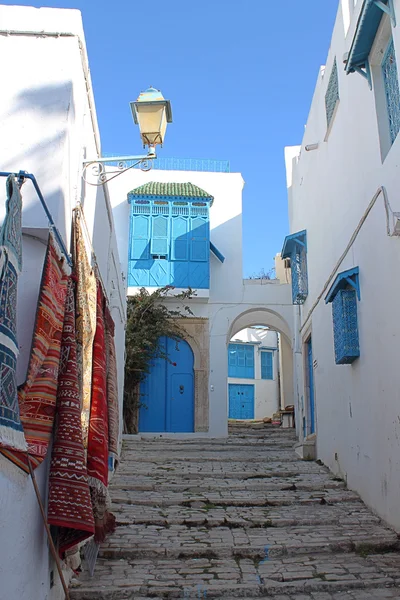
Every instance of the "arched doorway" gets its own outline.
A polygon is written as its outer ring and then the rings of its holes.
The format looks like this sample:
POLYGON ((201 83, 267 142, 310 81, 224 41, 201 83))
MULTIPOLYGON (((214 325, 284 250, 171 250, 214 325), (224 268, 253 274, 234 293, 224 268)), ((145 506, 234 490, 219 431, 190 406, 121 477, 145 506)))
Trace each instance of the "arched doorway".
POLYGON ((228 362, 227 395, 227 415, 229 420, 273 420, 274 415, 294 404, 292 335, 288 323, 278 312, 262 307, 251 307, 239 314, 232 321, 226 338, 228 362))
POLYGON ((188 343, 183 340, 176 341, 170 338, 162 337, 161 343, 169 359, 157 358, 153 360, 150 372, 140 387, 139 433, 163 433, 167 432, 180 433, 189 433, 194 431, 194 358, 192 350, 188 343))

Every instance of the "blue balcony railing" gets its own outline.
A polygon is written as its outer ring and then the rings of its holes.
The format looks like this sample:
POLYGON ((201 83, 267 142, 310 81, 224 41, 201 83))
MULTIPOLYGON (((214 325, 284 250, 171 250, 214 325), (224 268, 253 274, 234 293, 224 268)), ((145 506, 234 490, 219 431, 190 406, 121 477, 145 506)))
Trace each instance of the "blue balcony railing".
MULTIPOLYGON (((230 173, 230 165, 229 161, 206 159, 176 158, 167 158, 159 158, 153 161, 152 162, 152 168, 157 170, 184 171, 213 172, 230 173)), ((117 166, 118 162, 113 161, 105 163, 110 166, 117 166)), ((127 167, 131 166, 135 161, 126 161, 125 164, 127 167)), ((110 156, 116 156, 116 154, 107 154, 106 152, 105 157, 110 156)), ((138 166, 134 168, 140 168, 139 164, 138 166)))

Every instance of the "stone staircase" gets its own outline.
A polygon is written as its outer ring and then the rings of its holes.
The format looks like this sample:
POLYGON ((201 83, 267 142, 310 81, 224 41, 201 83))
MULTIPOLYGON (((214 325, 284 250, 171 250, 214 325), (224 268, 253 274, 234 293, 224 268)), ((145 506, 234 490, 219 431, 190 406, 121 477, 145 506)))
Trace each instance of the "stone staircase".
POLYGON ((256 427, 236 426, 228 439, 156 440, 124 441, 122 462, 113 480, 111 492, 118 524, 116 531, 102 546, 93 579, 85 571, 70 589, 71 600, 108 600, 158 598, 250 598, 271 597, 277 600, 351 600, 400 599, 400 557, 398 536, 367 509, 358 496, 316 462, 301 461, 292 450, 295 439, 294 432, 270 426, 256 427))

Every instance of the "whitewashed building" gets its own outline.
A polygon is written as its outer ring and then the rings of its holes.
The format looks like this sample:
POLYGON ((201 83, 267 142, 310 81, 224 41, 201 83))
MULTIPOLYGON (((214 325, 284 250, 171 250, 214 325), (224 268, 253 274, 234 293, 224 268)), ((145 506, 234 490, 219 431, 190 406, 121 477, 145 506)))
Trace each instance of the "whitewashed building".
MULTIPOLYGON (((79 201, 82 205, 88 228, 88 251, 92 244, 100 277, 103 281, 115 327, 121 415, 122 409, 126 292, 121 270, 110 201, 106 187, 90 187, 82 181, 83 158, 100 156, 101 149, 81 16, 80 11, 10 6, 1 5, 0 13, 0 39, 1 56, 9 57, 3 64, 4 85, 0 100, 0 172, 17 172, 23 170, 34 175, 67 249, 70 245, 72 212, 79 201), (16 65, 23 65, 23 76, 16 65)), ((0 597, 12 600, 54 600, 64 597, 51 553, 31 478, 0 454, 0 496, 1 500, 0 535, 0 597)), ((18 361, 17 384, 25 380, 30 352, 41 275, 49 230, 48 220, 31 181, 27 179, 22 188, 23 208, 23 271, 18 283, 17 332, 20 352, 18 361)), ((46 507, 50 450, 46 459, 35 472, 42 499, 46 507)), ((0 205, 3 219, 6 194, 5 178, 0 178, 0 205)), ((66 570, 65 575, 68 580, 72 571, 66 570)))
MULTIPOLYGON (((109 183, 121 263, 128 285, 128 295, 134 295, 142 286, 152 290, 165 285, 175 286, 168 301, 174 307, 174 294, 190 286, 197 292, 190 302, 193 316, 182 321, 189 335, 176 353, 172 343, 169 347, 171 361, 177 365, 156 364, 147 383, 142 386, 139 419, 139 434, 226 436, 228 429, 228 347, 230 340, 247 327, 257 325, 267 326, 281 333, 281 353, 282 405, 293 404, 292 311, 290 286, 286 270, 277 256, 278 270, 283 280, 242 280, 242 198, 243 180, 240 173, 172 170, 154 170, 147 172, 131 169, 109 183), (165 381, 165 390, 160 391, 159 380, 165 381)), ((257 410, 253 398, 251 407, 256 415, 257 410)))
POLYGON ((281 409, 280 396, 280 334, 264 327, 260 326, 244 329, 236 334, 230 341, 228 348, 228 419, 242 420, 270 418, 281 409))
POLYGON ((317 457, 347 481, 349 487, 360 493, 364 501, 396 528, 400 529, 400 414, 399 409, 400 371, 398 367, 400 324, 398 317, 400 242, 400 169, 400 103, 399 80, 400 41, 400 0, 378 2, 341 0, 326 63, 320 70, 303 140, 301 146, 285 149, 291 235, 285 241, 282 257, 291 261, 295 326, 295 371, 297 383, 297 423, 304 448, 315 442, 317 457))

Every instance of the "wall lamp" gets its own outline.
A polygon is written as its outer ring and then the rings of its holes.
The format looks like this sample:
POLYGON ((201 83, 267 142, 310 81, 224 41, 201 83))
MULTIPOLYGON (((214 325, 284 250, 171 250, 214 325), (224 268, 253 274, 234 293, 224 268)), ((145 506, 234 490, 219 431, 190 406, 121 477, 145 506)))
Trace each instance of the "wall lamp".
POLYGON ((156 147, 159 143, 162 147, 165 137, 167 124, 172 122, 172 113, 170 101, 165 99, 159 90, 151 87, 141 93, 136 101, 130 103, 134 123, 139 126, 140 135, 143 143, 143 148, 148 147, 148 153, 143 155, 104 157, 83 161, 83 179, 90 185, 99 186, 104 184, 132 168, 139 165, 142 170, 147 171, 151 169, 153 160, 157 158, 156 147), (117 170, 105 172, 105 164, 117 162, 117 170), (90 175, 95 178, 95 182, 86 178, 90 175), (127 161, 134 163, 127 167, 127 161))

